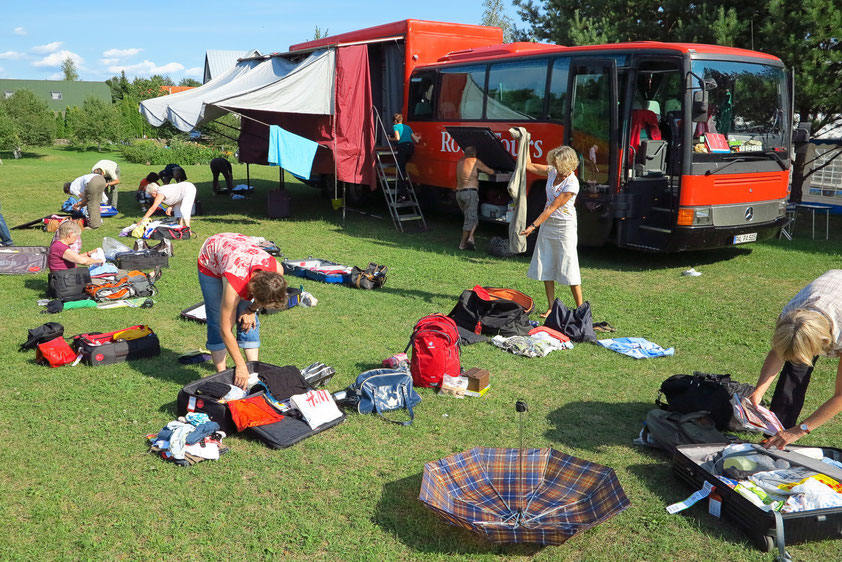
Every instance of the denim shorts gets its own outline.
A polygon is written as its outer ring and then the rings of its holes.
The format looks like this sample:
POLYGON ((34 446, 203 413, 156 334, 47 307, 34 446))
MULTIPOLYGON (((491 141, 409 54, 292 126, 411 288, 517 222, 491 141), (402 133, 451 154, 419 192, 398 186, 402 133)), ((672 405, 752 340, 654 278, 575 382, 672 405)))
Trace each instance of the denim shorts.
MULTIPOLYGON (((211 351, 225 350, 225 346, 220 329, 221 306, 223 291, 223 279, 212 277, 199 272, 198 277, 201 290, 204 299, 207 321, 207 337, 206 348, 211 351)), ((259 320, 256 315, 254 328, 246 332, 242 331, 239 321, 236 325, 236 329, 238 346, 243 349, 260 348, 259 327, 259 320)), ((251 302, 241 299, 237 306, 237 318, 244 313, 251 302)))

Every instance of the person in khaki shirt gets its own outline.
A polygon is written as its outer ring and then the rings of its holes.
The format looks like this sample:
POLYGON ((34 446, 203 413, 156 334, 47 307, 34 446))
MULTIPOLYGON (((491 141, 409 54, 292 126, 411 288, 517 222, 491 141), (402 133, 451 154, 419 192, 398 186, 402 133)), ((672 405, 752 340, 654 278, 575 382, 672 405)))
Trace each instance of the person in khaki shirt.
POLYGON ((490 168, 477 158, 476 148, 472 146, 466 146, 463 151, 464 155, 457 161, 456 168, 457 181, 456 200, 464 215, 463 230, 459 250, 475 250, 474 232, 478 224, 478 192, 479 184, 478 175, 480 171, 490 174, 495 174, 494 170, 490 168))

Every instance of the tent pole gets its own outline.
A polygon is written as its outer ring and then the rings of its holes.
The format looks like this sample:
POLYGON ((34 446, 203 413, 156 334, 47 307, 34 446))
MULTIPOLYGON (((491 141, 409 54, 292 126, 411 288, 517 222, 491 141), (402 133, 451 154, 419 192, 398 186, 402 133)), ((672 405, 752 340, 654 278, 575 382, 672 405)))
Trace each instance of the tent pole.
POLYGON ((247 185, 250 189, 251 186, 250 181, 250 174, 249 163, 247 163, 247 185))
POLYGON ((279 189, 284 190, 285 188, 285 180, 283 172, 284 172, 284 169, 279 167, 279 189))

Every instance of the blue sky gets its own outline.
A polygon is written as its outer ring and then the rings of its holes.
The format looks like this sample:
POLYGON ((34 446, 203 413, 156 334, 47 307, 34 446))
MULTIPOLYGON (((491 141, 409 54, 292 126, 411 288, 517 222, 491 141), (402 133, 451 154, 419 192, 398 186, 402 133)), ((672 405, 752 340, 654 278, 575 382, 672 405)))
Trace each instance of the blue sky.
MULTIPOLYGON (((69 56, 76 62, 82 80, 102 81, 125 70, 128 77, 167 74, 177 81, 186 76, 201 80, 206 49, 247 50, 253 48, 265 53, 286 51, 289 45, 312 39, 316 25, 331 35, 409 18, 479 24, 483 9, 482 0, 425 0, 418 2, 379 2, 372 0, 342 1, 321 0, 301 1, 228 1, 208 0, 197 2, 151 0, 147 2, 83 0, 73 3, 50 0, 21 2, 5 2, 0 33, 0 78, 33 79, 61 79, 60 64, 69 56)), ((519 23, 511 0, 505 0, 508 16, 519 23)))

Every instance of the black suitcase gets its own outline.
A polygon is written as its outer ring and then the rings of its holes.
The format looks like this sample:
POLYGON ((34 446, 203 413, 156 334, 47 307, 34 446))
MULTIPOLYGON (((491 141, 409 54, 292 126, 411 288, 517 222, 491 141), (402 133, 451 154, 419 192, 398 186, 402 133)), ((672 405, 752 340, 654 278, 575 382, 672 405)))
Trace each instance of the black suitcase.
MULTIPOLYGON (((82 360, 87 364, 93 366, 107 365, 132 360, 152 357, 160 355, 160 341, 154 332, 140 338, 129 340, 121 340, 115 341, 110 337, 124 329, 112 332, 101 334, 85 334, 73 336, 72 346, 76 353, 82 355, 82 360)), ((141 328, 144 326, 135 326, 130 328, 141 328)))
POLYGON ((336 426, 344 421, 346 417, 344 412, 341 417, 313 429, 305 422, 286 415, 283 420, 267 425, 248 428, 246 431, 271 449, 280 449, 289 447, 301 441, 325 430, 336 426))
POLYGON ((168 256, 161 253, 155 250, 137 250, 137 251, 117 253, 115 257, 118 268, 128 270, 148 270, 153 269, 157 266, 164 267, 168 267, 168 256))
POLYGON ((49 273, 48 278, 48 285, 47 296, 52 299, 56 299, 66 302, 82 300, 89 298, 85 289, 92 281, 88 267, 76 267, 64 270, 59 270, 49 273))
MULTIPOLYGON (((705 481, 715 486, 722 500, 721 512, 722 516, 737 524, 760 550, 766 552, 776 548, 775 540, 776 530, 775 515, 771 512, 765 512, 720 481, 718 477, 701 467, 702 458, 720 451, 728 444, 699 444, 678 446, 672 462, 672 470, 677 479, 684 482, 695 490, 701 489, 705 481)), ((781 514, 784 525, 785 543, 790 544, 829 539, 842 536, 842 507, 781 514)), ((822 447, 825 456, 842 462, 842 449, 826 447, 822 447)), ((789 445, 788 450, 796 450, 801 447, 795 445, 789 445)))
POLYGON ((0 275, 38 274, 47 270, 48 248, 39 246, 28 247, 16 246, 0 247, 0 275))

